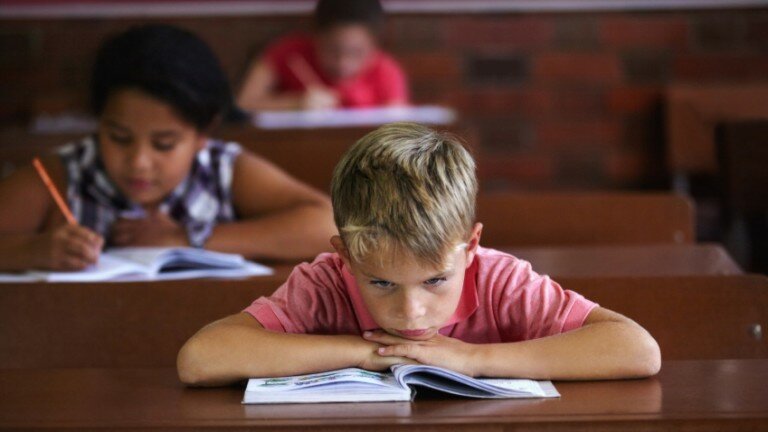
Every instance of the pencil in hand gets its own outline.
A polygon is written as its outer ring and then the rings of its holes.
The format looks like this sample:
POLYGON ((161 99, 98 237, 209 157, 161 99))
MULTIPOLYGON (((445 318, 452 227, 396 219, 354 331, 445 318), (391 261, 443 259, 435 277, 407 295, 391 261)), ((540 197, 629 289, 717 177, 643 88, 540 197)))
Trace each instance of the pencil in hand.
POLYGON ((33 165, 37 171, 43 182, 64 216, 69 224, 76 225, 78 224, 72 213, 53 182, 42 164, 38 158, 33 158, 33 165))

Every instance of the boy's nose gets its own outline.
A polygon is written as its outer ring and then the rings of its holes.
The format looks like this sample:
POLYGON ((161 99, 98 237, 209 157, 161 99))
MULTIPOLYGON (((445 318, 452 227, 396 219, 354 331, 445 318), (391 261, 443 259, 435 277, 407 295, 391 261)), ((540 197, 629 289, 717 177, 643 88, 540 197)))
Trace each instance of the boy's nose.
POLYGON ((401 316, 410 323, 415 323, 426 314, 426 305, 422 298, 417 293, 409 292, 406 289, 401 300, 401 316))

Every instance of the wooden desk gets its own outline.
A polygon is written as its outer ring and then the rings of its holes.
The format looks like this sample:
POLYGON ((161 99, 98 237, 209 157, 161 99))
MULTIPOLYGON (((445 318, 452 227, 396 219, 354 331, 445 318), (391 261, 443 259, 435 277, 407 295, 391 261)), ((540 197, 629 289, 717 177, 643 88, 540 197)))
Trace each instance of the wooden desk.
POLYGON ((477 220, 483 223, 483 244, 490 247, 511 247, 579 245, 610 245, 674 243, 692 243, 694 239, 693 206, 685 197, 669 193, 591 192, 569 193, 565 192, 525 193, 510 192, 482 193, 477 196, 477 220))
POLYGON ((616 277, 661 276, 726 275, 742 274, 742 270, 720 244, 656 244, 649 245, 573 246, 549 247, 505 248, 501 249, 531 263, 534 270, 541 274, 546 274, 556 278, 565 277, 616 277))
POLYGON ((119 429, 124 430, 259 430, 304 431, 308 430, 381 431, 405 430, 488 431, 514 430, 537 431, 639 430, 648 431, 684 430, 689 431, 768 430, 768 360, 733 360, 705 361, 666 361, 659 376, 642 380, 554 383, 563 397, 549 400, 477 400, 433 397, 412 402, 388 403, 282 405, 240 405, 243 388, 189 389, 179 383, 174 369, 28 369, 0 371, 0 429, 71 430, 119 429))
MULTIPOLYGON (((375 126, 308 129, 288 129, 268 130, 247 126, 230 127, 224 128, 215 136, 240 143, 245 148, 271 161, 295 177, 322 191, 329 193, 332 175, 338 161, 355 142, 376 128, 375 126)), ((468 147, 477 147, 477 133, 468 125, 437 126, 436 129, 450 131, 463 139, 468 147)))
MULTIPOLYGON (((173 366, 179 349, 188 338, 205 325, 215 320, 242 310, 258 297, 271 294, 283 281, 287 274, 237 281, 201 280, 143 283, 41 284, 0 284, 0 368, 109 367, 158 367, 173 366)), ((627 315, 648 329, 659 342, 665 359, 768 358, 768 339, 761 334, 768 328, 768 278, 760 275, 736 275, 732 276, 600 278, 557 278, 563 287, 579 292, 602 305, 627 315)))
MULTIPOLYGON (((212 137, 240 143, 243 147, 269 160, 298 179, 328 194, 333 171, 338 161, 347 149, 375 127, 349 127, 335 128, 266 130, 248 126, 226 126, 215 132, 212 137)), ((22 127, 0 128, 0 179, 8 175, 17 167, 29 162, 33 157, 52 152, 57 147, 82 138, 87 134, 33 134, 22 127)), ((436 129, 452 131, 465 140, 468 146, 475 146, 477 141, 476 133, 470 126, 460 126, 438 127, 436 129)))
POLYGON ((49 367, 150 367, 174 365, 177 353, 184 342, 207 323, 242 310, 258 297, 270 294, 284 282, 292 266, 278 266, 274 275, 241 280, 222 280, 204 279, 150 282, 68 283, 57 284, 35 283, 0 284, 0 368, 49 367))
POLYGON ((566 278, 556 279, 563 287, 577 292, 605 307, 626 315, 647 329, 657 339, 664 359, 686 360, 691 359, 768 358, 768 339, 765 334, 768 324, 768 278, 764 275, 739 275, 731 276, 644 277, 566 278))

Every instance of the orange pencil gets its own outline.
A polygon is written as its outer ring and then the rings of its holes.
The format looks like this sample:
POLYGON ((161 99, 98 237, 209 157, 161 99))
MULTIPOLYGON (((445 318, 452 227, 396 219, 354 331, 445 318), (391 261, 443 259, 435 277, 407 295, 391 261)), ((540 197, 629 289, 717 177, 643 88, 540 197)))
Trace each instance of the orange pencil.
POLYGON ((61 211, 67 220, 69 224, 77 225, 77 222, 68 206, 65 202, 42 164, 38 158, 34 158, 33 164, 41 178, 47 188, 61 211))

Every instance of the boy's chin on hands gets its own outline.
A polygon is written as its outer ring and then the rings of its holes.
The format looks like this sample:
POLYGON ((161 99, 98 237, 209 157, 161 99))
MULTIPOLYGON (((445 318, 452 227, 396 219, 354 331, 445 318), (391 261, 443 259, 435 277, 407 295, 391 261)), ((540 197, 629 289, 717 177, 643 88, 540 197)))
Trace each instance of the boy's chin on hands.
POLYGON ((385 329, 381 330, 367 331, 363 333, 363 337, 367 340, 387 345, 414 342, 422 342, 427 341, 435 337, 438 333, 436 329, 430 328, 414 330, 385 329))

